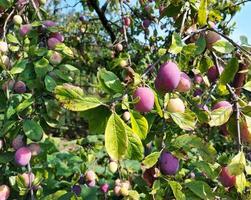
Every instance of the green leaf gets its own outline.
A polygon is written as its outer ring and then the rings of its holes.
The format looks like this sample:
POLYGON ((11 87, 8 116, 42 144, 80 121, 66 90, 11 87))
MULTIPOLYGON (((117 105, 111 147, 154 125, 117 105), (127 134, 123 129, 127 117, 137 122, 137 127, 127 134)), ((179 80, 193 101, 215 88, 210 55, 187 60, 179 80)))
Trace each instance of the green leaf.
POLYGON ((235 50, 235 47, 229 42, 224 40, 220 40, 214 43, 213 44, 213 49, 214 49, 219 52, 225 54, 230 53, 235 50))
POLYGON ((61 86, 57 86, 54 91, 56 97, 61 104, 62 102, 63 107, 69 110, 74 111, 83 111, 103 105, 103 103, 96 97, 92 97, 84 96, 84 93, 82 89, 78 87, 69 84, 65 84, 61 86))
POLYGON ((24 60, 19 60, 15 63, 10 72, 12 74, 18 74, 22 73, 25 69, 28 63, 29 63, 28 59, 22 59, 24 60))
POLYGON ((182 187, 178 182, 174 181, 168 181, 168 183, 170 186, 174 195, 175 199, 180 200, 186 200, 186 196, 185 195, 182 191, 182 187))
POLYGON ((38 123, 33 120, 25 120, 23 123, 23 130, 25 134, 30 140, 35 141, 36 141, 36 142, 41 140, 43 136, 43 134, 44 132, 42 128, 38 123))
POLYGON ((177 149, 183 148, 186 152, 190 152, 192 148, 198 149, 197 150, 198 154, 206 161, 212 163, 213 163, 216 157, 217 153, 214 147, 209 143, 204 142, 201 138, 200 138, 195 135, 186 134, 179 136, 172 141, 172 146, 176 148, 177 149))
POLYGON ((206 47, 206 41, 204 37, 200 37, 196 42, 195 45, 196 43, 197 48, 195 52, 195 55, 199 55, 203 53, 206 47))
POLYGON ((33 100, 34 99, 30 98, 25 100, 17 106, 16 111, 19 112, 20 112, 27 108, 33 104, 33 100))
POLYGON ((210 118, 209 124, 211 127, 216 126, 220 126, 224 124, 228 121, 231 116, 232 112, 232 107, 227 107, 229 108, 219 108, 215 110, 213 110, 210 114, 211 120, 210 118))
POLYGON ((198 12, 198 22, 200 26, 203 26, 207 24, 207 9, 208 1, 206 0, 200 0, 200 4, 198 12))
POLYGON ((243 87, 244 89, 250 92, 251 92, 251 81, 248 81, 243 87))
POLYGON ((154 166, 157 162, 160 156, 161 152, 154 152, 152 153, 146 157, 145 158, 142 163, 144 166, 144 167, 148 169, 154 166))
POLYGON ((169 53, 176 54, 180 53, 182 50, 184 46, 183 41, 182 43, 182 39, 181 37, 178 33, 174 32, 172 36, 172 43, 169 50, 169 53))
POLYGON ((47 75, 45 77, 44 83, 45 81, 45 86, 47 90, 47 91, 52 92, 53 92, 55 88, 57 85, 55 81, 51 76, 47 75))
POLYGON ((246 186, 248 186, 248 182, 247 181, 244 173, 239 174, 241 175, 236 176, 236 181, 235 186, 237 190, 237 192, 242 193, 243 193, 244 189, 245 191, 246 186))
POLYGON ((133 132, 139 136, 141 140, 142 139, 145 139, 147 135, 148 131, 148 123, 145 117, 140 114, 139 113, 134 111, 130 111, 130 116, 132 128, 133 132))
POLYGON ((105 131, 106 125, 109 118, 111 114, 110 110, 107 108, 103 106, 101 106, 81 112, 81 116, 83 116, 88 122, 88 128, 90 133, 93 134, 103 134, 105 131))
POLYGON ((210 67, 213 66, 213 62, 211 58, 207 56, 204 57, 203 56, 198 65, 198 67, 200 72, 203 73, 207 72, 210 67))
POLYGON ((101 69, 98 71, 98 75, 97 75, 100 82, 106 86, 106 87, 114 92, 118 93, 122 93, 124 91, 124 87, 118 77, 113 72, 109 71, 108 71, 105 69, 101 69))
POLYGON ((200 181, 193 181, 189 182, 185 184, 187 188, 189 188, 193 193, 199 197, 204 200, 212 200, 214 199, 214 195, 210 187, 206 182, 200 181))
POLYGON ((5 164, 6 166, 6 164, 14 159, 14 153, 12 152, 1 152, 0 157, 0 164, 5 164))
POLYGON ((159 103, 159 101, 157 93, 154 91, 153 90, 154 94, 154 101, 157 112, 162 119, 163 116, 163 112, 159 103))
POLYGON ((138 135, 134 134, 132 129, 129 126, 125 125, 126 130, 128 137, 128 145, 127 154, 127 158, 131 160, 139 160, 139 161, 143 159, 144 155, 144 147, 138 135))
POLYGON ((19 44, 19 42, 17 38, 13 35, 11 34, 7 34, 7 41, 10 43, 19 44))
POLYGON ((8 121, 4 123, 2 128, 0 132, 0 137, 2 137, 7 133, 13 128, 17 126, 14 126, 17 124, 16 121, 8 121))
POLYGON ((105 145, 107 152, 112 159, 116 160, 120 160, 125 154, 127 150, 128 146, 128 138, 126 130, 125 124, 121 118, 115 113, 113 113, 110 117, 107 123, 107 125, 105 131, 105 145))
POLYGON ((177 113, 179 112, 174 113, 170 113, 171 116, 174 121, 181 129, 186 130, 193 130, 195 129, 196 121, 196 116, 193 112, 189 111, 184 112, 186 113, 177 113))
POLYGON ((221 75, 220 78, 220 83, 226 85, 228 83, 232 82, 234 78, 236 73, 237 73, 239 68, 238 59, 234 57, 230 59, 230 60, 224 69, 224 70, 221 75))
POLYGON ((246 164, 246 161, 244 153, 241 150, 231 161, 228 165, 227 167, 228 167, 229 172, 233 175, 239 175, 244 172, 246 164))
POLYGON ((45 58, 43 58, 38 61, 34 63, 34 68, 36 73, 38 77, 44 77, 47 73, 48 72, 52 70, 53 68, 49 63, 49 61, 45 58))
POLYGON ((202 172, 206 174, 209 178, 213 180, 214 179, 219 175, 214 171, 214 170, 211 165, 211 164, 204 161, 199 161, 192 164, 196 166, 194 167, 196 167, 202 172))

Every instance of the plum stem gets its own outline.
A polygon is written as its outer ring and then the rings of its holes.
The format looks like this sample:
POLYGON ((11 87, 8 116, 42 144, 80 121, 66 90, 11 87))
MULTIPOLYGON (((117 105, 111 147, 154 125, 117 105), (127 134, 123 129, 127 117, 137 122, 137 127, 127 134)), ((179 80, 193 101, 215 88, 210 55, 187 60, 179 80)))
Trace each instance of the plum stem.
POLYGON ((34 1, 35 0, 31 0, 32 6, 33 6, 40 21, 42 20, 41 14, 38 7, 36 5, 34 1))
POLYGON ((7 29, 6 31, 7 24, 10 18, 13 14, 15 10, 16 9, 12 9, 12 10, 6 19, 4 23, 3 30, 3 38, 4 42, 6 39, 6 35, 7 29))
POLYGON ((31 200, 35 200, 34 195, 34 193, 32 185, 32 181, 31 177, 32 171, 30 163, 30 161, 27 166, 28 170, 29 178, 29 185, 31 197, 31 200))

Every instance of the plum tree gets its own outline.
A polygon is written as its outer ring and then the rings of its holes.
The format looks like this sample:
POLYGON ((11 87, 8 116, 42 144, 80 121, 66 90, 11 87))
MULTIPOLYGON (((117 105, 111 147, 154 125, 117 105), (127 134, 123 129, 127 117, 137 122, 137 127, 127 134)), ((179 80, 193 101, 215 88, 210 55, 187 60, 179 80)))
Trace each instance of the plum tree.
POLYGON ((221 39, 220 35, 217 33, 213 31, 208 31, 205 35, 206 42, 207 44, 207 48, 211 49, 213 44, 221 39))
POLYGON ((17 81, 14 86, 14 91, 17 93, 22 94, 26 92, 26 84, 22 81, 17 81))
POLYGON ((45 20, 44 22, 43 20, 43 25, 48 28, 48 27, 52 27, 56 26, 56 22, 49 20, 45 20))
POLYGON ((183 102, 180 98, 172 98, 174 99, 170 99, 168 102, 167 106, 167 110, 172 113, 176 112, 183 113, 185 112, 185 106, 183 102))
POLYGON ((53 37, 52 37, 48 39, 47 44, 49 49, 55 49, 56 46, 61 43, 57 38, 53 37))
POLYGON ((72 190, 75 194, 76 196, 80 196, 82 190, 80 185, 74 185, 73 187, 72 185, 72 190))
POLYGON ((194 97, 201 96, 203 94, 203 90, 199 88, 195 89, 195 90, 193 94, 194 97))
POLYGON ((131 25, 131 21, 130 17, 124 17, 123 22, 126 27, 129 27, 131 25))
POLYGON ((28 146, 28 147, 30 150, 32 154, 32 156, 36 156, 41 153, 41 148, 39 144, 35 143, 30 143, 28 146))
POLYGON ((153 109, 154 103, 154 95, 151 89, 146 87, 140 87, 136 89, 133 95, 134 99, 139 98, 139 100, 135 105, 135 109, 140 112, 149 112, 153 109))
POLYGON ((214 105, 212 109, 213 110, 215 110, 219 108, 227 108, 232 107, 232 104, 230 102, 223 100, 225 101, 220 101, 215 104, 214 105))
POLYGON ((92 181, 96 179, 96 175, 94 171, 90 170, 88 170, 85 174, 85 178, 87 182, 88 182, 92 181))
POLYGON ((142 25, 144 29, 148 29, 151 24, 151 21, 148 19, 144 19, 142 23, 142 25))
POLYGON ((50 36, 51 38, 55 38, 61 42, 64 42, 64 36, 59 32, 53 32, 55 33, 51 33, 50 36))
POLYGON ((229 169, 226 167, 222 167, 221 171, 219 175, 219 180, 225 188, 226 187, 233 187, 235 185, 236 181, 236 176, 230 174, 229 169))
MULTIPOLYGON (((209 68, 207 74, 209 81, 213 83, 218 79, 219 75, 219 73, 216 66, 213 66, 209 68)), ((221 74, 222 73, 224 69, 222 66, 219 66, 219 70, 221 74)))
POLYGON ((194 82, 195 84, 199 84, 203 83, 203 78, 200 74, 196 74, 194 77, 194 82))
POLYGON ((21 176, 23 179, 26 187, 28 187, 32 186, 32 184, 35 179, 35 175, 31 172, 32 173, 23 173, 21 176))
POLYGON ((117 162, 113 161, 112 160, 109 164, 109 170, 113 173, 114 173, 118 170, 118 166, 117 162))
POLYGON ((13 18, 13 23, 17 25, 21 25, 23 22, 23 20, 21 16, 19 15, 15 15, 13 18))
POLYGON ((0 200, 7 200, 9 198, 10 194, 10 188, 6 185, 0 185, 0 200))
POLYGON ((27 147, 22 147, 18 149, 15 154, 15 160, 18 165, 22 166, 26 166, 30 161, 32 154, 31 156, 31 152, 29 148, 27 147))
POLYGON ((118 52, 124 51, 123 50, 123 45, 121 43, 117 43, 115 46, 115 50, 118 52))
POLYGON ((20 27, 19 32, 20 36, 24 37, 25 36, 32 30, 32 25, 30 24, 25 24, 20 27))
POLYGON ((191 82, 190 78, 186 73, 182 72, 181 71, 181 75, 179 83, 176 89, 177 89, 178 92, 188 92, 191 88, 191 82))
POLYGON ((180 81, 181 73, 178 67, 174 62, 170 61, 169 61, 162 64, 158 72, 157 76, 155 80, 155 86, 158 91, 163 92, 170 92, 177 88, 178 85, 180 81))
POLYGON ((179 160, 169 152, 165 151, 164 150, 161 154, 161 155, 159 159, 159 168, 161 173, 165 175, 172 175, 176 174, 177 170, 178 172, 179 166, 179 160))
POLYGON ((25 136, 18 134, 20 135, 18 135, 13 139, 12 143, 12 147, 16 150, 17 150, 22 147, 25 146, 24 137, 25 136))
POLYGON ((109 190, 109 184, 107 183, 105 183, 100 186, 100 190, 104 193, 107 193, 109 190))
POLYGON ((14 88, 15 82, 14 80, 9 80, 5 82, 4 82, 2 86, 2 90, 6 92, 8 90, 6 89, 11 90, 14 88))
POLYGON ((5 53, 8 51, 8 44, 6 42, 0 41, 0 52, 5 53))
POLYGON ((4 144, 3 140, 1 138, 0 140, 0 150, 3 148, 4 144))
POLYGON ((244 142, 251 143, 251 134, 248 126, 246 122, 242 122, 241 125, 241 137, 244 142))
POLYGON ((49 60, 52 65, 57 65, 61 63, 62 59, 62 55, 61 54, 57 52, 53 52, 53 54, 51 55, 49 60))

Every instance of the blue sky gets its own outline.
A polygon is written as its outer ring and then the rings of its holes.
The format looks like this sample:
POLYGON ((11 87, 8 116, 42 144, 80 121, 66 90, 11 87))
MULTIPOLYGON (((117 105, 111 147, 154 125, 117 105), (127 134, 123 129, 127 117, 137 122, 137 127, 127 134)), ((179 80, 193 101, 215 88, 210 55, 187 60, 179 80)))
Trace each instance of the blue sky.
POLYGON ((251 40, 251 2, 249 2, 244 5, 246 6, 243 6, 241 11, 234 17, 233 22, 236 22, 236 28, 233 34, 232 33, 232 37, 235 41, 238 40, 239 40, 239 36, 244 35, 248 37, 250 42, 251 40))

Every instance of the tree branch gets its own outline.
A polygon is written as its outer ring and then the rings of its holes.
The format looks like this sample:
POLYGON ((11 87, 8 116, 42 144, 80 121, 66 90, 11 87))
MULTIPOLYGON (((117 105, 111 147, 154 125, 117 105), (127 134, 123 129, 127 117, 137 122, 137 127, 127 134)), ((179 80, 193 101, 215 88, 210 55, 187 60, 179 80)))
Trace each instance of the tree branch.
POLYGON ((106 17, 103 11, 99 8, 98 3, 98 1, 94 0, 87 0, 89 5, 94 9, 99 17, 100 20, 102 24, 110 36, 110 37, 112 41, 112 44, 116 39, 116 37, 113 31, 111 26, 110 26, 109 22, 106 17))

